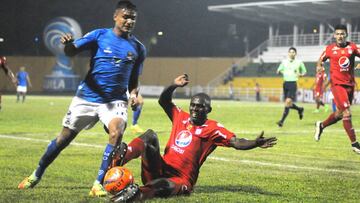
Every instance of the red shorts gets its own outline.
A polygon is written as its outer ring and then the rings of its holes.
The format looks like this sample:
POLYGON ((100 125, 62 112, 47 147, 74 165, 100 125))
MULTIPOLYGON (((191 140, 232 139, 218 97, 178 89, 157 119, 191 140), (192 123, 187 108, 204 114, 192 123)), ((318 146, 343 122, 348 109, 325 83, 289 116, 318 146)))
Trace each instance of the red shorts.
POLYGON ((316 98, 317 97, 322 98, 323 97, 323 93, 322 89, 316 89, 318 88, 314 89, 314 97, 316 98))
POLYGON ((333 93, 335 103, 338 109, 343 110, 349 108, 352 103, 354 91, 354 87, 352 86, 339 85, 335 85, 331 87, 332 95, 333 93))
POLYGON ((143 184, 145 185, 151 181, 160 178, 167 178, 167 179, 175 184, 174 190, 171 193, 171 195, 187 195, 191 193, 192 189, 192 185, 188 180, 187 178, 179 176, 177 171, 172 167, 165 163, 165 162, 161 156, 157 157, 152 157, 152 160, 148 161, 149 160, 142 159, 142 169, 141 173, 142 179, 143 184))

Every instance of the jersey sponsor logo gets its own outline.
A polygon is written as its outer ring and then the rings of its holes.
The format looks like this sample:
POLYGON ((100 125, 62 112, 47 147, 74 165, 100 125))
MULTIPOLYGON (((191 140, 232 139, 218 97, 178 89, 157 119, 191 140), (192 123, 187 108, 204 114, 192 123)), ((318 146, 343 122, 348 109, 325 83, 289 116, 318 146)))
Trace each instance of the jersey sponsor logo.
POLYGON ((177 152, 181 154, 183 154, 185 150, 182 149, 174 145, 172 145, 171 148, 172 149, 177 152))
POLYGON ((340 71, 348 71, 348 67, 350 66, 350 62, 349 58, 345 57, 347 56, 343 56, 339 58, 338 63, 340 67, 340 71))
POLYGON ((186 147, 190 144, 192 140, 192 136, 191 132, 187 130, 182 130, 184 131, 179 132, 176 137, 175 140, 175 144, 179 147, 186 147))

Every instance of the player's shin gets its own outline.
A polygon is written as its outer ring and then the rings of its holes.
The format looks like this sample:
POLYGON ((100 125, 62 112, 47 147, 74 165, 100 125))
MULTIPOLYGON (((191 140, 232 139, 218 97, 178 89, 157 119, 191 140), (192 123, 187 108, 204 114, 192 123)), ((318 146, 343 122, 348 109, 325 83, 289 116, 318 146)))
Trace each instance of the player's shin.
POLYGON ((289 113, 289 107, 285 107, 284 110, 282 117, 280 121, 282 124, 284 122, 289 113))
POLYGON ((100 182, 102 185, 103 179, 107 170, 110 165, 112 160, 111 157, 114 150, 114 146, 108 143, 105 149, 99 171, 98 170, 98 175, 96 180, 97 180, 99 184, 100 182))
POLYGON ((145 147, 144 141, 141 138, 137 137, 130 142, 128 146, 128 150, 124 158, 124 164, 133 159, 135 159, 141 156, 144 151, 145 147))
POLYGON ((340 119, 341 121, 341 117, 337 117, 335 112, 331 114, 330 114, 328 118, 324 121, 322 123, 322 127, 324 128, 331 125, 337 123, 340 119))
POLYGON ((49 143, 49 144, 46 151, 42 157, 39 162, 39 164, 36 170, 35 175, 37 178, 41 178, 46 169, 55 159, 59 154, 64 147, 57 146, 56 142, 56 138, 49 143))
POLYGON ((344 116, 343 119, 343 125, 346 132, 351 142, 351 143, 355 143, 356 141, 356 139, 355 130, 354 130, 352 125, 351 116, 344 116))

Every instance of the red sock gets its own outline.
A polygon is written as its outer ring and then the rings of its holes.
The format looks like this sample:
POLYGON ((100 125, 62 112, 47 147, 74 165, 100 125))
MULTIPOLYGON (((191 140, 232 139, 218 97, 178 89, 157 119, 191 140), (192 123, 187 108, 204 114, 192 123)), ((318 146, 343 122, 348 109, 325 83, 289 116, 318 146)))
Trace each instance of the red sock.
POLYGON ((355 131, 353 128, 351 118, 351 116, 347 116, 349 117, 344 117, 343 120, 343 125, 346 132, 351 142, 352 143, 356 142, 356 138, 355 131))
POLYGON ((330 114, 328 118, 324 121, 323 120, 322 125, 324 128, 333 124, 334 124, 340 120, 341 120, 341 118, 337 118, 335 117, 335 113, 331 113, 333 114, 330 114))
POLYGON ((143 140, 140 138, 135 138, 135 139, 131 141, 128 145, 128 150, 125 156, 124 164, 131 160, 139 157, 143 153, 145 146, 143 140))

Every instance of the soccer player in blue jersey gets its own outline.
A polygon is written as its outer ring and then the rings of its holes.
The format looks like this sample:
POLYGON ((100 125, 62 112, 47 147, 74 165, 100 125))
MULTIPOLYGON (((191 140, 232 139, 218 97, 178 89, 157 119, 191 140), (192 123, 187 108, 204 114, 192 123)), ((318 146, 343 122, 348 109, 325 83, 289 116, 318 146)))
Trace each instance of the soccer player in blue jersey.
POLYGON ((142 70, 143 62, 145 58, 145 47, 131 34, 134 28, 136 20, 137 12, 136 6, 129 1, 118 1, 113 17, 114 23, 114 28, 104 29, 98 29, 90 32, 81 38, 74 41, 71 35, 66 35, 60 40, 65 46, 64 50, 68 56, 72 56, 86 49, 91 51, 90 69, 84 80, 79 85, 76 95, 72 101, 68 111, 63 120, 63 128, 59 136, 49 143, 46 151, 42 157, 36 170, 19 184, 18 188, 22 189, 34 187, 40 180, 45 170, 49 165, 58 155, 76 136, 83 129, 90 129, 99 119, 104 125, 106 130, 109 134, 109 141, 105 149, 97 178, 94 183, 89 195, 92 196, 105 196, 107 194, 102 185, 103 179, 112 159, 114 152, 121 143, 122 138, 126 125, 127 119, 128 91, 130 94, 130 105, 134 107, 138 104, 137 95, 138 77, 142 70))
POLYGON ((18 74, 16 74, 18 82, 17 87, 17 102, 21 101, 20 100, 20 96, 22 96, 22 102, 24 102, 26 97, 27 90, 27 86, 32 87, 32 86, 29 75, 26 71, 26 69, 23 65, 17 73, 18 74))
POLYGON ((140 117, 140 116, 142 109, 144 103, 142 95, 139 93, 137 98, 139 103, 139 105, 133 109, 132 108, 133 112, 132 121, 132 126, 129 128, 135 133, 143 133, 144 131, 138 124, 138 120, 140 117))

